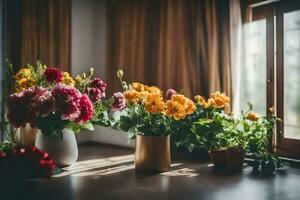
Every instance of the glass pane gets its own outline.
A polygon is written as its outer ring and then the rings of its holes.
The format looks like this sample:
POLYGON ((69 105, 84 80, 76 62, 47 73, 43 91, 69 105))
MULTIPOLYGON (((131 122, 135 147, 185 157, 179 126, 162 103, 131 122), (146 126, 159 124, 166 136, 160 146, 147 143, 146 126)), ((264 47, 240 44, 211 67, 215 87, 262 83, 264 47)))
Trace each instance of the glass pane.
POLYGON ((253 103, 254 107, 254 111, 264 116, 266 112, 266 19, 260 20, 254 21, 244 26, 245 31, 244 32, 244 53, 243 66, 241 72, 241 90, 240 92, 241 96, 241 100, 240 104, 243 111, 247 109, 247 102, 253 103))
POLYGON ((300 139, 300 10, 289 12, 284 14, 284 133, 286 138, 300 139))

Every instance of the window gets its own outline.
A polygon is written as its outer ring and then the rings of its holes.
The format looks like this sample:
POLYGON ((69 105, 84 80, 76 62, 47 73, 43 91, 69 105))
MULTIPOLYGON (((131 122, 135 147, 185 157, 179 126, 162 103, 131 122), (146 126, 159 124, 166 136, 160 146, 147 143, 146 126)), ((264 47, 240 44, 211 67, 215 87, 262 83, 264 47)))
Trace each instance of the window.
POLYGON ((264 89, 259 90, 256 88, 266 88, 266 25, 266 19, 260 19, 248 24, 244 25, 244 44, 243 61, 244 63, 242 68, 241 91, 240 103, 242 110, 246 110, 248 101, 255 104, 254 111, 262 115, 265 115, 266 107, 266 90, 264 89))
POLYGON ((296 139, 300 140, 300 10, 284 13, 283 17, 284 23, 283 22, 284 51, 283 49, 284 55, 284 132, 286 138, 296 139))
POLYGON ((275 106, 277 116, 282 119, 282 123, 278 123, 276 129, 276 133, 274 141, 276 152, 281 155, 300 159, 300 1, 287 0, 279 1, 252 8, 253 21, 246 26, 245 41, 246 45, 244 59, 245 63, 243 76, 245 93, 244 98, 250 100, 259 107, 255 110, 260 113, 268 113, 268 108, 275 106))

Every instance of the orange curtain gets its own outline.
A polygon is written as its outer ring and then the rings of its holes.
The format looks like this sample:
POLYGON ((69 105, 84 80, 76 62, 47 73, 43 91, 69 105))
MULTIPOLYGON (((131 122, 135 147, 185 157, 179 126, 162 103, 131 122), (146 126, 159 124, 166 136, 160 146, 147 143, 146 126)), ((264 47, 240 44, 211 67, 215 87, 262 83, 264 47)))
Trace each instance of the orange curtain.
POLYGON ((120 89, 119 83, 114 72, 119 68, 125 69, 125 79, 129 81, 139 81, 148 84, 157 85, 163 89, 173 88, 179 91, 183 90, 186 95, 191 96, 197 94, 201 94, 207 96, 213 91, 218 90, 225 91, 230 97, 231 93, 230 58, 229 14, 229 1, 207 0, 112 0, 108 1, 107 20, 107 44, 108 48, 107 59, 107 75, 112 91, 120 89))
POLYGON ((71 58, 71 0, 23 0, 22 13, 22 24, 21 57, 21 64, 24 65, 40 60, 48 66, 52 66, 59 67, 66 71, 70 70, 71 58))

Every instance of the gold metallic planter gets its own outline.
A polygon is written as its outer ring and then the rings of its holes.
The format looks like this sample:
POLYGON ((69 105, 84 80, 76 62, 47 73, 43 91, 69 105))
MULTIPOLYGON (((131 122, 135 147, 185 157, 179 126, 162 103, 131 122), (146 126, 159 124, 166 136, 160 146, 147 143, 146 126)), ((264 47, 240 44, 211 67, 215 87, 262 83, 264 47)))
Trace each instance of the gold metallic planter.
POLYGON ((140 172, 152 173, 156 173, 168 171, 170 168, 171 161, 170 146, 170 136, 149 136, 137 135, 136 138, 135 161, 135 169, 140 172))

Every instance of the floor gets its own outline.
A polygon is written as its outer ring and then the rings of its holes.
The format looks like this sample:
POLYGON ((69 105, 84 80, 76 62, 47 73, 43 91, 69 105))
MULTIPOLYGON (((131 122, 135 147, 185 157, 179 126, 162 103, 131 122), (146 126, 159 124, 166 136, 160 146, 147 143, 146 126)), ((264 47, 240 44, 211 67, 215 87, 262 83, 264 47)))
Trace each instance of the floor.
POLYGON ((85 200, 112 199, 133 200, 138 199, 149 200, 172 199, 188 199, 215 200, 219 199, 226 200, 233 200, 237 199, 250 200, 300 200, 300 169, 288 168, 275 176, 269 177, 259 177, 251 175, 251 168, 246 166, 242 173, 233 175, 214 175, 210 164, 201 164, 197 161, 177 160, 173 161, 172 168, 170 172, 155 175, 143 175, 135 172, 133 162, 133 150, 116 147, 97 144, 98 145, 80 146, 79 151, 79 161, 59 174, 49 179, 38 179, 23 181, 12 181, 0 182, 0 200, 18 199, 27 200, 85 200))

